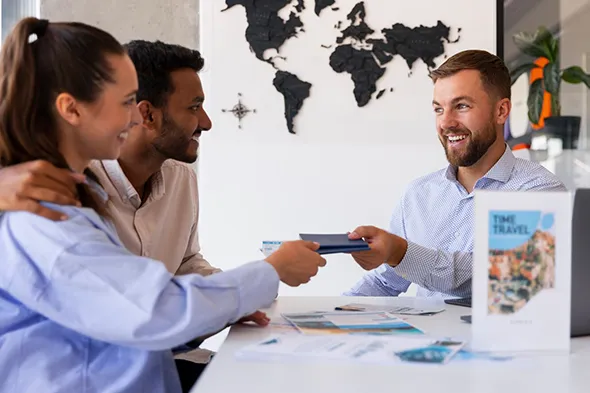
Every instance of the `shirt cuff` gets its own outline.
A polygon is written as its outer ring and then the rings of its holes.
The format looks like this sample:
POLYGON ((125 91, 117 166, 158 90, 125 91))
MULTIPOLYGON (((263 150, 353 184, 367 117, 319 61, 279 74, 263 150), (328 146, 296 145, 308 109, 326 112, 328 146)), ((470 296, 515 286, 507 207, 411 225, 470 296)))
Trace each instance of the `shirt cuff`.
POLYGON ((411 283, 397 275, 391 266, 384 264, 365 275, 353 288, 343 294, 343 296, 373 296, 377 297, 386 296, 397 296, 407 291, 411 283))
POLYGON ((408 246, 405 255, 399 264, 393 268, 394 272, 401 277, 420 286, 428 287, 431 275, 437 263, 439 251, 418 245, 418 244, 408 241, 408 246))

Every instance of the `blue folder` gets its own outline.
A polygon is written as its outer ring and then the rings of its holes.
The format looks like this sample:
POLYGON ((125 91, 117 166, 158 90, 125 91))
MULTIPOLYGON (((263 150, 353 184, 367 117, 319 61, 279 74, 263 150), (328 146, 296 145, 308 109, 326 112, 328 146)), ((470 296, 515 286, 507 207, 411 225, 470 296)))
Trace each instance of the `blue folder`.
POLYGON ((300 234, 300 239, 307 241, 311 241, 321 244, 317 252, 321 254, 349 253, 353 252, 370 250, 369 244, 362 239, 356 240, 350 240, 347 234, 300 234))

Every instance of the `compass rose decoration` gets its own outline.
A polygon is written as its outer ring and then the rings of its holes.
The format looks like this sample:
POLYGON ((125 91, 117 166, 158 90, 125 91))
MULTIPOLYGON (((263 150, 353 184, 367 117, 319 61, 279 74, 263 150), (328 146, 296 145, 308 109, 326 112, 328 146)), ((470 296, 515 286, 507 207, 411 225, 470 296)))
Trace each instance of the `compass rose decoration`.
POLYGON ((241 120, 250 113, 256 113, 256 109, 250 109, 242 103, 242 94, 238 92, 238 104, 234 105, 232 109, 222 109, 222 113, 232 113, 237 118, 239 123, 238 128, 241 129, 242 127, 241 120))

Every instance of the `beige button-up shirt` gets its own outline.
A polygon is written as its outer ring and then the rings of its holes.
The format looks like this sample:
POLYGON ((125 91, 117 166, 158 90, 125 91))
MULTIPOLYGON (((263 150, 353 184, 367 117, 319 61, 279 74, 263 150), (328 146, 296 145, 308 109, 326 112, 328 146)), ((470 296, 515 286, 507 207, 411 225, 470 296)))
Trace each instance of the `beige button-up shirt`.
POLYGON ((92 161, 90 168, 97 176, 109 196, 108 209, 122 243, 134 254, 162 261, 170 272, 175 275, 194 273, 206 275, 221 271, 210 264, 201 256, 197 228, 199 211, 198 206, 198 192, 196 174, 190 165, 172 160, 165 161, 160 170, 152 176, 148 184, 151 188, 146 201, 142 204, 140 196, 126 177, 116 160, 92 161))

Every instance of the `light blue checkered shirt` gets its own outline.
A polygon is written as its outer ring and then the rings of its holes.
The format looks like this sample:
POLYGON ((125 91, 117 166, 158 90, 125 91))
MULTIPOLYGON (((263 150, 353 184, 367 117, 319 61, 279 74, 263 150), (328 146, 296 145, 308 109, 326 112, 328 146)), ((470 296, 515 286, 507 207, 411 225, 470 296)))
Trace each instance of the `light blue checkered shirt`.
MULTIPOLYGON (((474 192, 468 193, 456 178, 456 167, 448 167, 420 178, 409 184, 392 216, 389 231, 408 240, 408 249, 400 264, 394 268, 385 264, 367 274, 351 289, 343 294, 350 296, 396 296, 406 291, 412 282, 418 285, 417 295, 426 297, 439 296, 446 298, 471 296, 472 261, 474 225, 474 192)), ((474 190, 523 191, 539 190, 548 191, 566 191, 565 187, 556 176, 537 163, 515 157, 507 146, 505 153, 489 172, 475 183, 474 190)))

